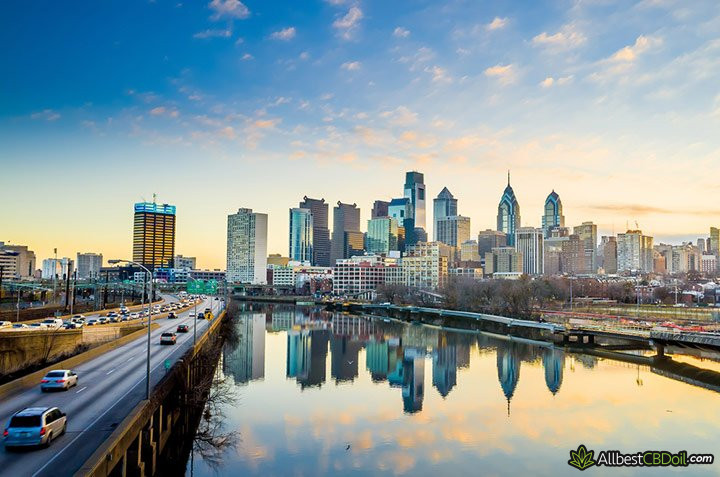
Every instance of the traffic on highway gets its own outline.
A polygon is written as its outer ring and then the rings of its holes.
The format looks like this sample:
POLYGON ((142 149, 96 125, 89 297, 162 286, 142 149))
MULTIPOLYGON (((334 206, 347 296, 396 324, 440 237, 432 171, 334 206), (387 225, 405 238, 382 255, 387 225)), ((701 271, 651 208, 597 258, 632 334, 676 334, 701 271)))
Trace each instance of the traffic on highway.
MULTIPOLYGON (((22 390, 4 398, 0 404, 0 422, 4 425, 3 448, 0 452, 0 474, 17 476, 54 475, 72 475, 140 401, 145 399, 147 338, 140 338, 111 350, 72 369, 58 369, 50 371, 35 387, 22 390)), ((153 319, 153 324, 159 325, 151 332, 150 349, 150 386, 157 384, 168 368, 193 345, 194 339, 199 339, 225 305, 223 299, 210 297, 197 297, 197 303, 190 299, 183 304, 175 297, 167 296, 165 305, 156 305, 158 313, 172 313, 168 316, 153 319), (164 346, 168 334, 172 335, 172 346, 164 346)))

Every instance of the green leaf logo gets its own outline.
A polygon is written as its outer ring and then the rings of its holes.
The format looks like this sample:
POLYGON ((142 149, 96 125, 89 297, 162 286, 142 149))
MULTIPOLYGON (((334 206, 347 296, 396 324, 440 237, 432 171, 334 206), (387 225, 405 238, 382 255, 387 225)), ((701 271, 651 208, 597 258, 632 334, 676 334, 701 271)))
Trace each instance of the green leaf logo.
POLYGON ((569 451, 571 459, 568 462, 569 465, 574 467, 581 471, 582 471, 596 464, 593 458, 594 451, 587 451, 586 447, 581 444, 576 451, 571 450, 569 451))

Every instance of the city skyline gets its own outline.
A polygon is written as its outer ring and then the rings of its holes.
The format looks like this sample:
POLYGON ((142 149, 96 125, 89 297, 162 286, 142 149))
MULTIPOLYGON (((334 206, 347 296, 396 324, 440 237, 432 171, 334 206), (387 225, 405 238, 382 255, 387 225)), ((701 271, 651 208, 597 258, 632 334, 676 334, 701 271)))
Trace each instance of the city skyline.
POLYGON ((88 4, 86 15, 76 16, 62 5, 46 4, 42 11, 13 4, 0 5, 0 37, 8 45, 7 74, 0 78, 0 131, 3 202, 21 201, 22 206, 0 208, 2 241, 30 245, 42 261, 56 248, 63 257, 90 249, 108 257, 129 258, 132 220, 126 206, 158 194, 160 202, 178 206, 176 252, 197 256, 202 268, 222 268, 225 261, 225 217, 243 206, 269 215, 269 252, 285 253, 287 234, 286 213, 306 195, 325 198, 328 203, 358 203, 364 225, 374 200, 400 197, 401 174, 412 169, 423 172, 429 199, 447 187, 462 201, 462 213, 472 219, 471 236, 493 225, 505 170, 511 168, 513 188, 523 211, 523 226, 540 226, 543 202, 553 188, 562 196, 567 225, 595 221, 599 237, 638 227, 662 241, 677 243, 705 236, 720 212, 709 199, 720 187, 708 171, 720 163, 718 73, 720 19, 714 1, 695 1, 691 10, 676 0, 611 3, 584 0, 478 5, 469 2, 397 4, 329 1, 310 2, 300 14, 291 3, 216 1, 187 4, 88 4), (37 23, 39 35, 21 27, 37 23), (78 210, 95 218, 82 222, 78 210))

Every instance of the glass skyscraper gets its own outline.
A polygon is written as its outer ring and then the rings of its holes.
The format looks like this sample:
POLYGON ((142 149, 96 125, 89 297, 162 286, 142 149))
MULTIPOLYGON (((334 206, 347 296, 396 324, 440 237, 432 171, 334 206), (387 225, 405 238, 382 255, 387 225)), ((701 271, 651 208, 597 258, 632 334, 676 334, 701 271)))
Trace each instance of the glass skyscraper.
POLYGON ((289 212, 289 257, 291 261, 308 262, 312 262, 313 256, 313 217, 310 209, 298 208, 291 208, 289 212))
POLYGON ((497 221, 497 230, 506 234, 508 246, 514 246, 515 242, 515 232, 520 226, 520 208, 510 183, 510 174, 508 171, 508 183, 501 198, 498 208, 497 221))
POLYGON ((457 200, 445 186, 433 202, 433 217, 434 223, 433 236, 433 240, 438 240, 438 221, 444 218, 458 215, 457 214, 457 200))
POLYGON ((150 269, 172 267, 174 255, 176 220, 176 207, 172 205, 143 202, 134 204, 133 261, 137 262, 150 269))
POLYGON ((404 197, 410 200, 412 216, 408 218, 413 220, 413 227, 406 227, 406 243, 409 245, 416 244, 417 240, 415 228, 426 230, 426 220, 425 193, 424 174, 412 171, 406 173, 406 178, 404 188, 404 197))
POLYGON ((551 235, 551 231, 553 227, 565 227, 565 219, 563 215, 563 210, 562 203, 557 193, 553 190, 546 199, 544 209, 544 214, 542 218, 542 230, 543 228, 545 238, 549 238, 551 235))

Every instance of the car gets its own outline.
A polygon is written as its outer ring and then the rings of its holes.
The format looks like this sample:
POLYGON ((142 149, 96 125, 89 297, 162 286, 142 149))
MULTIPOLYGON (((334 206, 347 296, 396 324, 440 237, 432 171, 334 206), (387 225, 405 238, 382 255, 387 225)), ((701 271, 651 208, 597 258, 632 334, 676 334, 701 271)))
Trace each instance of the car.
POLYGON ((15 323, 12 325, 12 329, 28 329, 29 327, 28 325, 21 323, 15 323))
POLYGON ((211 313, 211 308, 207 307, 206 307, 204 311, 204 313, 211 313))
POLYGON ((85 317, 85 316, 81 314, 77 314, 72 316, 71 320, 84 319, 85 317))
POLYGON ((107 319, 109 323, 116 323, 121 321, 123 319, 120 317, 114 316, 116 317, 111 317, 107 319))
POLYGON ((95 325, 100 324, 99 320, 94 318, 90 318, 86 323, 87 326, 91 326, 95 325))
POLYGON ((108 313, 107 313, 106 317, 110 318, 115 317, 119 316, 118 315, 118 313, 114 312, 110 312, 108 313))
POLYGON ((215 297, 214 300, 217 301, 219 300, 219 297, 215 297))
POLYGON ((177 317, 175 313, 174 312, 170 312, 167 317, 169 319, 176 319, 177 317))
POLYGON ((175 333, 169 332, 165 332, 161 334, 160 341, 160 345, 169 344, 175 345, 177 337, 175 333))
POLYGON ((29 329, 36 330, 43 329, 47 329, 47 327, 42 323, 32 323, 29 325, 29 329))
POLYGON ((189 328, 188 325, 184 324, 180 324, 182 325, 178 325, 176 331, 178 333, 185 333, 189 332, 189 328))
POLYGON ((138 319, 140 318, 140 314, 136 312, 129 314, 129 319, 138 319))
POLYGON ((66 432, 67 424, 67 416, 56 407, 30 407, 17 412, 11 417, 3 433, 5 448, 9 450, 16 447, 39 446, 49 446, 52 441, 66 432))
POLYGON ((202 312, 197 315, 197 319, 204 319, 205 317, 204 312, 203 314, 202 312))
POLYGON ((47 318, 41 322, 45 327, 53 329, 57 329, 63 326, 63 320, 62 320, 58 318, 47 318))
POLYGON ((41 391, 44 392, 51 390, 67 390, 71 387, 78 385, 78 376, 73 370, 50 370, 40 382, 41 384, 41 391))
POLYGON ((104 324, 109 323, 109 319, 105 317, 99 317, 98 319, 98 323, 100 324, 104 324))
POLYGON ((70 329, 74 329, 76 328, 75 323, 68 321, 66 321, 61 328, 69 330, 70 329))
POLYGON ((191 311, 189 313, 189 318, 195 318, 196 315, 195 312, 191 311))
POLYGON ((12 323, 8 321, 0 321, 0 328, 8 328, 12 326, 12 323))

